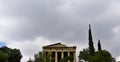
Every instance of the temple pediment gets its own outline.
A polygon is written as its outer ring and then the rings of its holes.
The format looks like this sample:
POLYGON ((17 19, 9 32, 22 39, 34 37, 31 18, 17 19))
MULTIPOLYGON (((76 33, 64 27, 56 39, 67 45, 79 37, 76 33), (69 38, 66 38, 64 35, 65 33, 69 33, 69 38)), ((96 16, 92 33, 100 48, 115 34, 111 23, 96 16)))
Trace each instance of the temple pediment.
POLYGON ((43 47, 68 47, 65 45, 60 43, 56 43, 54 44, 53 44, 45 46, 43 47))

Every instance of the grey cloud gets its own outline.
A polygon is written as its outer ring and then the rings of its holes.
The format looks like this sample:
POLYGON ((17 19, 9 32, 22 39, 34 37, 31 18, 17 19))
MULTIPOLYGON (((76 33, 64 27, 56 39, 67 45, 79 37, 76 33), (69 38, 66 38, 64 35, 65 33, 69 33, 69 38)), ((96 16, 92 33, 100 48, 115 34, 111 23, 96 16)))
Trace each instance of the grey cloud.
MULTIPOLYGON (((42 36, 54 39, 58 39, 59 40, 63 39, 67 40, 71 39, 76 40, 76 41, 81 39, 85 37, 84 35, 85 33, 84 32, 87 28, 85 29, 80 26, 88 26, 89 22, 86 22, 86 19, 94 13, 96 13, 94 14, 100 13, 101 9, 104 11, 105 10, 104 1, 98 1, 100 2, 96 1, 94 3, 94 0, 90 2, 91 1, 85 2, 81 5, 77 4, 79 5, 75 5, 71 6, 76 9, 73 10, 73 9, 70 9, 77 13, 73 14, 70 11, 70 16, 63 13, 60 14, 58 10, 55 8, 58 7, 62 4, 65 4, 63 3, 64 1, 60 2, 62 1, 54 1, 54 0, 51 2, 52 1, 47 1, 47 2, 42 0, 40 1, 15 1, 15 3, 10 1, 5 5, 8 5, 8 8, 10 12, 10 15, 14 14, 12 15, 14 16, 23 17, 27 18, 26 22, 23 22, 23 24, 20 24, 24 26, 18 27, 18 31, 14 33, 16 34, 16 36, 14 35, 10 37, 25 39, 30 39, 34 38, 33 39, 38 36, 42 36), (71 18, 73 17, 75 16, 73 15, 78 15, 77 18, 71 18), (95 8, 100 8, 96 10, 95 9, 95 8), (82 16, 86 17, 84 18, 84 20, 82 16), (99 3, 104 3, 104 4, 100 5, 102 4, 99 3), (82 34, 83 32, 84 34, 82 34), (55 3, 57 4, 54 4, 55 3), (77 9, 78 8, 80 9, 77 9), (89 9, 91 10, 88 10, 89 9), (74 20, 75 19, 77 20, 74 20)), ((89 18, 91 22, 91 19, 94 20, 92 19, 93 18, 89 18)), ((68 9, 67 11, 69 11, 68 9)), ((9 13, 6 13, 8 14, 9 14, 9 13)), ((93 15, 95 16, 97 15, 93 15)))
MULTIPOLYGON (((44 0, 38 1, 31 1, 25 0, 27 1, 20 0, 22 1, 8 1, 4 2, 6 6, 5 6, 8 10, 7 9, 4 13, 7 15, 9 15, 22 18, 22 17, 27 19, 26 20, 25 22, 24 20, 20 27, 16 28, 15 32, 11 33, 16 35, 10 35, 10 37, 20 40, 24 39, 26 40, 30 39, 34 39, 39 36, 48 37, 46 38, 59 40, 66 41, 77 41, 82 40, 87 38, 85 38, 87 35, 87 27, 89 23, 94 24, 95 27, 99 27, 94 29, 97 29, 94 31, 99 32, 99 31, 103 32, 99 34, 99 33, 95 35, 101 35, 99 36, 105 38, 110 36, 112 37, 114 35, 111 30, 114 25, 107 24, 109 23, 114 24, 108 21, 104 23, 100 23, 107 20, 98 20, 101 22, 96 22, 95 17, 100 15, 106 11, 106 9, 110 4, 111 1, 102 1, 104 0, 98 1, 94 1, 96 0, 90 1, 83 1, 81 4, 77 3, 77 4, 75 3, 69 6, 70 10, 71 11, 67 10, 68 12, 69 13, 65 14, 59 11, 57 8, 58 7, 63 5, 63 8, 65 3, 62 3, 65 1, 53 1, 55 0, 49 1, 42 1, 44 0), (100 28, 103 27, 105 28, 100 28)), ((69 3, 67 4, 72 4, 70 3, 69 3)), ((114 23, 119 23, 117 22, 116 22, 114 23)), ((107 18, 109 18, 108 16, 107 18)), ((111 21, 113 21, 112 19, 111 21)))
MULTIPOLYGON (((12 1, 4 0, 6 1, 2 1, 4 9, 5 10, 1 11, 0 10, 0 14, 2 12, 1 16, 4 14, 4 16, 8 16, 17 17, 15 18, 21 19, 21 23, 18 27, 9 34, 9 38, 13 39, 14 40, 33 40, 37 37, 42 36, 40 37, 44 37, 50 40, 63 41, 74 41, 78 42, 83 43, 88 41, 88 24, 91 24, 95 41, 99 38, 103 40, 104 42, 102 43, 106 43, 109 41, 115 36, 113 31, 112 30, 117 24, 118 26, 120 22, 118 21, 120 20, 119 15, 113 16, 100 16, 103 15, 108 11, 108 7, 112 4, 110 3, 114 2, 118 0, 112 1, 114 0, 105 0, 107 1, 102 0, 98 1, 94 0, 86 0, 88 1, 80 0, 81 1, 75 0, 73 3, 66 0, 51 0, 53 1, 45 0, 38 0, 34 1, 26 0, 12 1), (66 3, 69 6, 65 6, 66 3), (25 19, 26 20, 22 20, 21 18, 25 19)), ((109 43, 112 44, 113 40, 109 43)), ((95 43, 97 43, 96 41, 95 43)))

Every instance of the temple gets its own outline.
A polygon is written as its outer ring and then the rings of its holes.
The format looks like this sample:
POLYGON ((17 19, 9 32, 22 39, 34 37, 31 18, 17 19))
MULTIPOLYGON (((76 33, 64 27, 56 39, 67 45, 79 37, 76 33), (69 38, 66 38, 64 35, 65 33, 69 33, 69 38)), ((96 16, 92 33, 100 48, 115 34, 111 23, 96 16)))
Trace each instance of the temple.
POLYGON ((66 46, 65 44, 57 43, 56 44, 46 45, 48 46, 43 46, 43 52, 47 53, 50 52, 52 56, 51 58, 54 58, 54 62, 59 62, 64 58, 70 56, 74 59, 73 60, 69 60, 66 62, 76 62, 76 46, 66 46))

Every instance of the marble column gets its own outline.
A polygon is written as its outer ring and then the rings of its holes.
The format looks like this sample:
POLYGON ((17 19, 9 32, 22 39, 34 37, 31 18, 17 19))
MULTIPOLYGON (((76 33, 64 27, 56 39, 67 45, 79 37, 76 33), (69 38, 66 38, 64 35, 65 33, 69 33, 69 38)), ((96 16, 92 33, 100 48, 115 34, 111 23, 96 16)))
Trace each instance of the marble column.
POLYGON ((56 51, 55 54, 55 62, 58 62, 58 55, 56 51))
MULTIPOLYGON (((70 52, 68 52, 68 56, 70 56, 70 52)), ((67 61, 70 62, 70 60, 67 61)))
POLYGON ((76 52, 73 52, 73 56, 74 58, 73 62, 76 62, 76 52))
POLYGON ((61 57, 62 60, 64 57, 64 52, 61 52, 62 56, 61 57))

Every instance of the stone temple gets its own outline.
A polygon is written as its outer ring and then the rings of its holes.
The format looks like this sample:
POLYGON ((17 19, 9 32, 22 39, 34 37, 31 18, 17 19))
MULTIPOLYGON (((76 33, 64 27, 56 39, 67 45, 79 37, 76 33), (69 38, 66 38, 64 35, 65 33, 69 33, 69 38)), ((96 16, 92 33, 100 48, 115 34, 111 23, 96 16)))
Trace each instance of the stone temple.
POLYGON ((73 58, 74 59, 70 61, 69 59, 67 62, 76 62, 76 46, 66 46, 65 44, 57 43, 56 44, 46 45, 48 46, 43 46, 43 52, 47 53, 50 52, 52 56, 51 58, 54 58, 54 62, 60 62, 60 60, 67 56, 72 56, 73 58))

